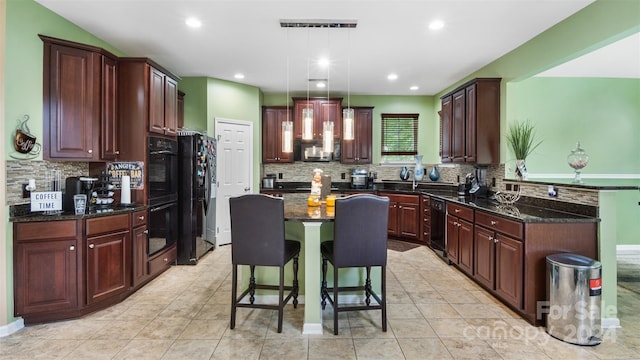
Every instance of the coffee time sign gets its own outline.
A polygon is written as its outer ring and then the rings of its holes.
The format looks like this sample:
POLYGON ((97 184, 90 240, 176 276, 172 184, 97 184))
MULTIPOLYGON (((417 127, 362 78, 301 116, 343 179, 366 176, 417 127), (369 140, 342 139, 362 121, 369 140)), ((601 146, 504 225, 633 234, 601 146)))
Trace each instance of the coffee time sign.
POLYGON ((49 192, 31 192, 31 212, 42 211, 55 211, 62 210, 62 192, 58 191, 53 191, 49 192))

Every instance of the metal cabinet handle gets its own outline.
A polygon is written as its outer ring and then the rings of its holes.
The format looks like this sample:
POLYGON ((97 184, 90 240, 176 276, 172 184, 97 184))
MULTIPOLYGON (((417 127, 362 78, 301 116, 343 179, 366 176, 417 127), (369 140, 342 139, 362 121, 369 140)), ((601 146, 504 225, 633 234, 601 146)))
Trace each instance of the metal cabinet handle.
POLYGON ((89 244, 89 248, 93 249, 95 246, 94 244, 89 244))
POLYGON ((120 153, 119 149, 118 151, 117 149, 115 152, 116 155, 119 155, 120 153))
POLYGON ((168 262, 168 258, 164 258, 164 260, 163 258, 164 262, 168 262))
POLYGON ((148 234, 149 233, 148 229, 143 232, 143 233, 148 234))
POLYGON ((460 211, 460 209, 454 209, 455 214, 456 213, 459 213, 460 211))
POLYGON ((70 251, 74 251, 75 250, 75 246, 71 245, 69 248, 70 251))
POLYGON ((139 220, 143 220, 146 218, 143 216, 139 216, 138 218, 139 220))
POLYGON ((496 225, 497 223, 497 221, 493 221, 493 219, 490 223, 492 224, 490 225, 496 225))
POLYGON ((498 243, 498 239, 496 238, 495 237, 493 241, 495 242, 493 243, 498 243))
POLYGON ((93 150, 91 149, 89 149, 88 152, 90 154, 92 154, 93 150))

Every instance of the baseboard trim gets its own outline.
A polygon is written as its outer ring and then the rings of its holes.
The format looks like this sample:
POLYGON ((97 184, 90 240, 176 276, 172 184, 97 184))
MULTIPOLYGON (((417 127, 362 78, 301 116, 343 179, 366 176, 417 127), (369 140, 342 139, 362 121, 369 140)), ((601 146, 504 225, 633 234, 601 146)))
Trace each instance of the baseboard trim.
POLYGON ((19 318, 14 321, 13 322, 3 326, 0 326, 0 338, 3 337, 7 336, 23 328, 24 328, 24 320, 21 318, 19 318))
POLYGON ((322 323, 304 323, 303 326, 303 335, 322 335, 323 333, 322 323))
POLYGON ((640 245, 634 245, 630 244, 628 245, 616 245, 616 250, 619 251, 640 251, 640 245))
POLYGON ((618 318, 602 318, 601 321, 601 326, 603 329, 620 328, 621 328, 620 321, 618 318))

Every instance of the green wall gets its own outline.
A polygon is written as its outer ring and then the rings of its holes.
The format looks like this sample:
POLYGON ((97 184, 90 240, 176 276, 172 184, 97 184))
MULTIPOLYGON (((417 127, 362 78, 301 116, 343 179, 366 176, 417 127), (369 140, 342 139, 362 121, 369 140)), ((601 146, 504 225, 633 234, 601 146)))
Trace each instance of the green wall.
MULTIPOLYGON (((428 96, 389 96, 373 95, 369 96, 359 95, 351 95, 348 101, 346 96, 337 94, 330 97, 343 97, 342 105, 346 107, 348 102, 352 106, 373 106, 373 137, 372 141, 373 149, 373 162, 378 164, 381 160, 380 152, 381 144, 381 113, 419 113, 418 126, 418 152, 423 155, 423 163, 428 164, 439 163, 439 117, 433 116, 436 112, 434 108, 434 97, 428 96)), ((286 94, 264 94, 264 105, 286 105, 287 98, 286 94)), ((289 100, 289 106, 294 105, 289 100)))
POLYGON ((203 77, 184 77, 179 83, 179 89, 185 93, 184 104, 184 127, 188 129, 205 131, 207 128, 207 78, 203 77))
MULTIPOLYGON (((640 142, 638 138, 640 134, 640 79, 562 78, 534 78, 514 83, 509 92, 509 105, 512 109, 513 119, 524 120, 528 119, 535 124, 538 137, 544 141, 527 160, 527 167, 530 173, 572 174, 573 170, 567 164, 566 158, 578 140, 589 156, 588 166, 582 171, 583 175, 596 174, 640 174, 640 142)), ((516 160, 510 150, 506 162, 512 162, 516 160)))

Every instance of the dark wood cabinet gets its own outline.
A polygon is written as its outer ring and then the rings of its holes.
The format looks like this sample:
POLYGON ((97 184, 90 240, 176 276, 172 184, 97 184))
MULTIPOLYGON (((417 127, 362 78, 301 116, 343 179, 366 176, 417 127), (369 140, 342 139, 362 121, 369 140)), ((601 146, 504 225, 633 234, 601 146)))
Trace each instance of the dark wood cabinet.
POLYGON ((475 279, 489 289, 494 291, 500 298, 517 308, 522 308, 523 288, 523 238, 523 223, 479 211, 476 214, 476 223, 474 231, 476 244, 474 252, 475 268, 475 279))
POLYGON ((389 236, 417 241, 420 239, 420 221, 421 217, 420 210, 420 195, 405 195, 385 193, 381 193, 380 196, 387 196, 390 200, 390 204, 388 226, 388 232, 389 236))
POLYGON ((101 102, 100 132, 101 136, 100 147, 100 158, 103 160, 117 160, 119 154, 118 131, 119 125, 117 103, 117 86, 118 82, 117 71, 117 59, 102 55, 102 71, 101 102))
POLYGON ((77 309, 81 302, 79 298, 79 279, 78 267, 81 252, 78 246, 82 233, 82 227, 74 220, 47 223, 46 231, 43 231, 42 222, 26 223, 14 223, 14 302, 15 316, 28 317, 33 314, 63 313, 77 309))
POLYGON ((148 235, 147 220, 148 216, 146 210, 142 211, 139 211, 132 214, 132 284, 135 287, 145 282, 149 276, 147 260, 148 248, 148 235))
POLYGON ((116 159, 118 153, 117 132, 117 57, 99 48, 40 35, 44 43, 43 92, 43 128, 44 132, 43 151, 43 158, 47 160, 86 161, 103 161, 116 159))
POLYGON ((177 136, 178 114, 178 92, 177 81, 168 76, 162 71, 150 65, 149 84, 149 132, 164 135, 173 136, 177 136))
POLYGON ((462 270, 468 274, 473 274, 473 261, 474 239, 473 228, 474 214, 474 210, 468 207, 452 203, 447 203, 446 207, 447 211, 446 220, 446 246, 447 256, 451 263, 455 264, 462 270))
POLYGON ((87 246, 86 250, 87 258, 87 286, 87 304, 91 304, 125 292, 131 287, 131 255, 129 214, 117 215, 86 220, 87 246))
POLYGON ((302 139, 303 110, 306 108, 313 108, 313 140, 322 140, 323 121, 332 121, 334 124, 334 139, 340 139, 342 130, 342 98, 297 98, 293 97, 294 109, 294 133, 296 139, 302 139))
POLYGON ((466 83, 441 97, 441 109, 440 113, 441 127, 441 160, 445 163, 453 162, 462 163, 494 164, 499 162, 500 128, 500 78, 478 78, 466 83))
POLYGON ((282 129, 282 124, 288 120, 292 121, 290 109, 285 106, 273 106, 271 107, 263 107, 262 122, 262 159, 263 163, 289 163, 293 162, 293 152, 289 153, 282 152, 282 138, 283 134, 282 129))
POLYGON ((351 107, 354 111, 354 140, 342 140, 341 145, 341 162, 345 164, 370 164, 372 161, 372 127, 373 107, 351 107))

